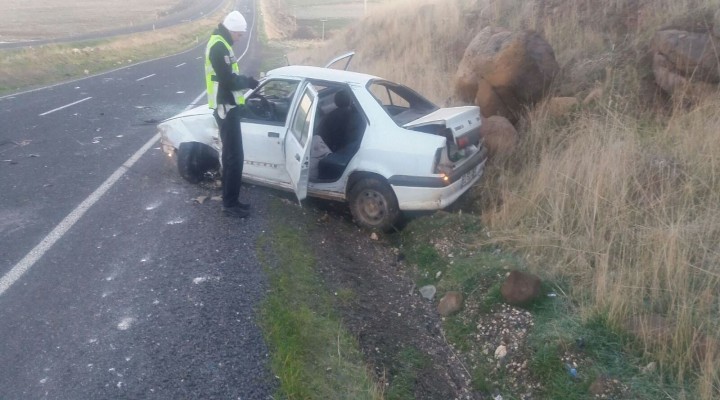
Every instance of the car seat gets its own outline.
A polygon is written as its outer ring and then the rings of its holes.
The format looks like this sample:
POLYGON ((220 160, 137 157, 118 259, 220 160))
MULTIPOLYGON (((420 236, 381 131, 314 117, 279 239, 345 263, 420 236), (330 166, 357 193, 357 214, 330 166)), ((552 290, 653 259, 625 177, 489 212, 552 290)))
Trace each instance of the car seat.
POLYGON ((323 122, 320 135, 332 152, 319 162, 319 179, 326 180, 336 180, 341 176, 347 165, 359 148, 365 126, 365 121, 360 113, 352 103, 352 98, 347 90, 340 90, 335 94, 334 101, 337 108, 330 112, 323 122))

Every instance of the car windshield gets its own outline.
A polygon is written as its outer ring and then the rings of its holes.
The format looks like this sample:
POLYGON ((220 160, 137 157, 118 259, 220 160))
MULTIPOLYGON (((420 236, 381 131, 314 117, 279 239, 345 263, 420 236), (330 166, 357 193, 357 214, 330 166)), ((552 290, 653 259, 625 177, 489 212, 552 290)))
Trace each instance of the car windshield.
POLYGON ((373 96, 393 120, 400 126, 415 120, 432 112, 438 110, 437 106, 408 87, 391 82, 375 80, 368 83, 368 89, 373 96))

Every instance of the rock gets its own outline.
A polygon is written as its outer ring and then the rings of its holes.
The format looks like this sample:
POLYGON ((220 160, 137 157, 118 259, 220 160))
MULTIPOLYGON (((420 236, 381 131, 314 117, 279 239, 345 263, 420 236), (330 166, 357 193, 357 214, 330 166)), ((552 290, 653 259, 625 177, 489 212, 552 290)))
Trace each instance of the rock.
POLYGON ((495 358, 499 360, 505 358, 507 354, 507 350, 506 346, 502 345, 501 345, 497 347, 494 354, 495 358))
POLYGON ((609 387, 609 382, 607 377, 603 375, 599 375, 593 382, 588 389, 591 395, 596 396, 600 396, 604 394, 608 391, 609 387))
POLYGON ((652 68, 655 79, 657 85, 667 93, 677 98, 695 101, 708 95, 716 90, 716 86, 705 82, 701 82, 693 81, 675 71, 671 63, 662 54, 655 54, 653 58, 653 64, 652 68))
POLYGON ((510 121, 503 117, 499 116, 491 116, 483 119, 480 130, 480 136, 484 139, 484 144, 488 151, 490 157, 510 154, 515 148, 519 139, 517 131, 510 121))
POLYGON ((557 118, 565 116, 570 113, 573 109, 579 105, 579 101, 574 97, 554 97, 549 100, 547 106, 548 113, 551 117, 557 118))
POLYGON ((585 98, 582 103, 583 105, 587 105, 597 101, 603 96, 604 92, 602 88, 598 87, 594 89, 590 91, 590 92, 585 98))
POLYGON ((705 28, 701 30, 694 24, 687 22, 687 31, 680 28, 667 29, 656 32, 651 45, 652 57, 652 70, 657 85, 667 93, 676 98, 692 102, 696 101, 717 90, 720 82, 720 61, 717 56, 720 52, 720 40, 714 36, 714 29, 705 28))
POLYGON ((514 270, 509 273, 501 288, 501 293, 504 299, 508 304, 515 305, 522 305, 530 302, 537 298, 540 294, 541 281, 540 278, 532 274, 514 270))
POLYGON ((656 371, 657 367, 656 363, 654 361, 649 363, 646 366, 641 368, 641 373, 643 374, 647 374, 652 373, 656 371))
POLYGON ((374 232, 372 232, 370 236, 370 239, 376 241, 379 239, 378 235, 374 232))
POLYGON ((472 102, 479 106, 483 115, 487 117, 494 115, 504 116, 514 123, 523 114, 526 108, 542 99, 559 70, 552 47, 537 33, 532 31, 514 32, 499 28, 487 27, 479 32, 467 47, 459 66, 455 81, 455 95, 464 102, 472 102))
POLYGON ((429 300, 432 300, 436 292, 436 289, 434 285, 427 285, 420 288, 419 291, 422 296, 423 297, 429 300))
POLYGON ((720 72, 717 55, 720 50, 720 44, 707 32, 690 32, 679 30, 667 30, 656 32, 651 45, 654 54, 659 54, 665 57, 666 61, 672 66, 674 71, 685 77, 691 77, 697 80, 713 83, 720 83, 720 72))
POLYGON ((460 292, 452 291, 445 294, 440 301, 437 308, 440 315, 444 316, 448 316, 454 314, 462 308, 463 302, 463 296, 460 292))

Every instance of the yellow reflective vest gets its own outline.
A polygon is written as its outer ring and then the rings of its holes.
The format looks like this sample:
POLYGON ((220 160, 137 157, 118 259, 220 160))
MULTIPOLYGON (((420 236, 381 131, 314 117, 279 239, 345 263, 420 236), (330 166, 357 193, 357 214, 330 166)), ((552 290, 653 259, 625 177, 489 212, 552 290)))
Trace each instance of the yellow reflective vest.
MULTIPOLYGON (((210 59, 210 50, 216 43, 221 42, 227 48, 231 62, 232 71, 235 75, 239 75, 239 68, 234 53, 230 44, 221 35, 215 34, 210 37, 210 38, 206 47, 205 68, 206 82, 209 108, 213 109, 217 109, 217 101, 218 83, 217 76, 212 66, 210 59)), ((237 105, 241 105, 245 103, 244 97, 242 91, 232 91, 233 96, 237 105)))

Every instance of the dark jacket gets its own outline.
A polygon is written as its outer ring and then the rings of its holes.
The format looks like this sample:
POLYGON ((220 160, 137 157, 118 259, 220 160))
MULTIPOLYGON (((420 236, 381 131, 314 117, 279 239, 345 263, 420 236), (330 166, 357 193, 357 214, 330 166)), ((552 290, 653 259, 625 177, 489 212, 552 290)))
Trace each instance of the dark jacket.
MULTIPOLYGON (((233 74, 231 65, 232 61, 229 57, 229 52, 223 43, 218 42, 211 47, 209 54, 209 58, 218 80, 217 104, 227 104, 234 105, 236 104, 231 91, 238 90, 256 88, 257 82, 254 78, 241 75, 233 74)), ((213 34, 220 35, 232 46, 233 42, 232 38, 228 30, 220 23, 213 34)))

